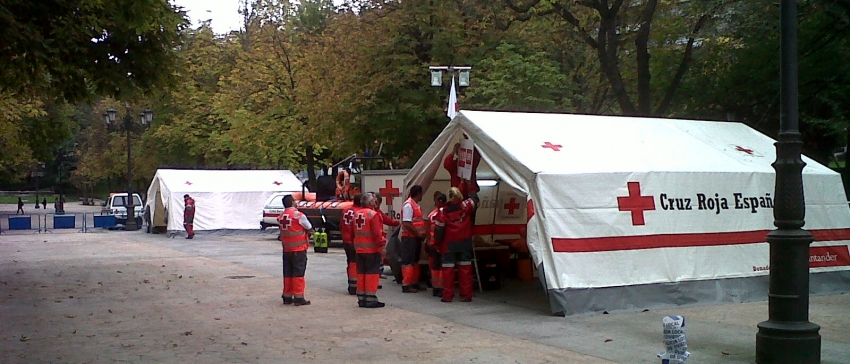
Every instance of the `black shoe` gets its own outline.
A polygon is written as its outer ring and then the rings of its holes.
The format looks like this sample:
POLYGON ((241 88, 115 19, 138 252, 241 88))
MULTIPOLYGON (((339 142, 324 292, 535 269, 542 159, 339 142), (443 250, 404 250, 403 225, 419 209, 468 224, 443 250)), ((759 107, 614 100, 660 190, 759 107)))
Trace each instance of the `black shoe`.
POLYGON ((298 298, 293 301, 294 305, 295 306, 299 306, 310 305, 311 303, 310 301, 306 300, 303 298, 298 298))
POLYGON ((349 295, 356 295, 357 293, 356 287, 349 287, 348 290, 349 295))
POLYGON ((358 306, 362 308, 363 307, 365 306, 366 302, 367 301, 363 301, 361 300, 359 301, 358 302, 358 306))
POLYGON ((415 287, 411 286, 403 286, 402 288, 402 292, 405 293, 418 293, 419 291, 415 287))
POLYGON ((382 285, 378 285, 378 289, 382 289, 383 288, 382 285))
POLYGON ((193 239, 193 236, 187 236, 186 239, 193 239))
POLYGON ((286 305, 293 304, 293 300, 294 299, 290 298, 284 296, 281 296, 283 300, 283 304, 286 305))
POLYGON ((380 308, 385 307, 385 303, 380 302, 376 301, 367 301, 360 307, 367 308, 380 308))
POLYGON ((441 288, 434 288, 432 293, 434 297, 442 297, 443 293, 443 289, 441 288))
POLYGON ((453 301, 451 300, 441 299, 441 302, 450 303, 453 301))

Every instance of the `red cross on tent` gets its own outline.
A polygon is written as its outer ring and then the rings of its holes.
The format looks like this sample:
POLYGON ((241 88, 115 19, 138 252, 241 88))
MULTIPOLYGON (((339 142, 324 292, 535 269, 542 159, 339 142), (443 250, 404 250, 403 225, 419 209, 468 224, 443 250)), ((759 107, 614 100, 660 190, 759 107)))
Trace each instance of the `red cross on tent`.
POLYGON ((185 184, 188 185, 192 185, 192 182, 188 181, 186 181, 185 184))
POLYGON ((545 142, 545 144, 541 145, 541 147, 546 148, 550 148, 555 151, 559 151, 564 146, 557 144, 553 144, 550 142, 545 142))
POLYGON ((278 181, 275 181, 272 183, 278 186, 280 186, 282 183, 278 181))
POLYGON ((393 181, 388 178, 385 182, 385 187, 380 188, 378 191, 381 196, 387 200, 388 206, 392 206, 394 197, 399 195, 400 191, 398 188, 393 187, 393 181))
POLYGON ((738 151, 745 153, 749 155, 753 155, 754 153, 754 151, 750 149, 745 148, 737 145, 735 150, 738 151))
POLYGON ((354 215, 354 211, 352 210, 347 210, 343 217, 343 221, 345 225, 351 225, 354 215))
POLYGON ((508 214, 510 215, 514 215, 514 211, 519 209, 520 205, 517 201, 516 203, 516 198, 512 197, 511 197, 508 203, 504 205, 504 208, 508 210, 508 214))
POLYGON ((640 182, 628 182, 627 184, 629 195, 627 196, 617 197, 618 205, 620 211, 631 211, 632 223, 634 226, 641 225, 645 225, 645 222, 643 212, 649 210, 655 210, 654 198, 651 196, 641 196, 640 186, 640 182))
POLYGON ((282 229, 287 230, 288 230, 292 223, 291 219, 289 215, 283 215, 279 218, 279 222, 282 229))
POLYGON ((358 229, 362 229, 365 225, 366 221, 365 217, 363 213, 358 213, 355 222, 358 229))

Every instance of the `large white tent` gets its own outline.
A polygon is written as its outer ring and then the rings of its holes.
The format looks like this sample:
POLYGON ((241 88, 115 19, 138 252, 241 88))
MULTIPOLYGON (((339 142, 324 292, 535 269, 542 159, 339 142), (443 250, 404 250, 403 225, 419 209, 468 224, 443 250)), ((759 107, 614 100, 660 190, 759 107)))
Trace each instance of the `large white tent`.
POLYGON ((161 169, 155 174, 147 194, 147 206, 151 214, 152 226, 161 228, 165 227, 170 232, 183 230, 184 194, 190 194, 196 201, 196 210, 194 225, 195 231, 212 231, 258 229, 263 215, 263 205, 269 196, 276 192, 290 192, 301 191, 301 183, 289 170, 187 170, 161 169))
MULTIPOLYGON (((596 311, 759 300, 767 299, 769 264, 769 246, 764 239, 773 226, 775 148, 772 139, 741 123, 556 114, 461 111, 435 140, 405 178, 406 189, 418 183, 427 190, 453 145, 467 134, 482 157, 482 168, 525 198, 529 248, 549 298, 552 312, 568 314, 596 311)), ((816 239, 811 248, 811 292, 816 293, 847 291, 850 286, 850 214, 840 175, 805 156, 804 186, 806 203, 806 226, 816 239)))

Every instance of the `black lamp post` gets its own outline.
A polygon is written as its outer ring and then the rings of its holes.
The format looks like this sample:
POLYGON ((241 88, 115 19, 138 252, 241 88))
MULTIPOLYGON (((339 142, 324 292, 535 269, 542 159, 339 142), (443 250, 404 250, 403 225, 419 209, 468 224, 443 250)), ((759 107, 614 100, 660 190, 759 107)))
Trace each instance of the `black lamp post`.
POLYGON ((787 363, 807 364, 820 362, 821 341, 819 326, 809 321, 809 247, 813 239, 812 234, 803 229, 805 213, 802 173, 805 164, 801 158, 802 144, 798 121, 797 0, 781 0, 781 115, 779 136, 776 144, 777 158, 773 165, 776 171, 774 223, 777 228, 766 236, 770 247, 769 319, 758 324, 759 331, 756 339, 756 360, 758 364, 787 363))
MULTIPOLYGON (((131 141, 131 132, 133 128, 133 120, 129 105, 127 105, 127 111, 124 116, 123 121, 123 127, 125 128, 127 137, 127 180, 128 184, 126 204, 127 216, 125 226, 125 231, 134 231, 139 229, 136 218, 133 195, 132 176, 131 141)), ((117 111, 113 108, 109 108, 103 115, 108 125, 114 125, 117 115, 117 111)), ((140 123, 144 126, 149 124, 153 118, 153 112, 149 109, 146 110, 140 114, 140 123)))

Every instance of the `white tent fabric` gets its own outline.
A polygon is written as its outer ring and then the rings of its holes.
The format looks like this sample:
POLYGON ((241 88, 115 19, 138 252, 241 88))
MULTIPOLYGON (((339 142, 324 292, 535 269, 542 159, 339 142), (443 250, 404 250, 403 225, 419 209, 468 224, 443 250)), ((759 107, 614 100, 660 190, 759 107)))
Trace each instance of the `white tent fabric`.
POLYGON ((184 195, 189 194, 196 200, 196 208, 194 224, 195 231, 259 229, 263 213, 263 205, 269 196, 276 192, 292 192, 301 191, 301 183, 289 170, 185 170, 161 169, 154 176, 147 195, 147 203, 152 215, 152 221, 162 220, 155 214, 167 212, 167 231, 183 230, 184 195), (166 209, 157 208, 157 204, 166 209))
MULTIPOLYGON (((766 233, 773 229, 774 171, 771 165, 776 158, 774 140, 740 123, 556 114, 462 111, 437 138, 405 178, 405 187, 420 184, 427 189, 453 144, 465 134, 474 141, 483 161, 502 181, 527 196, 529 246, 555 312, 572 313, 685 304, 707 301, 744 301, 765 298, 769 268, 769 246, 765 241, 766 233), (611 289, 627 288, 628 293, 611 289)), ((837 276, 844 291, 850 282, 850 213, 839 173, 803 156, 806 206, 806 228, 816 236, 812 248, 812 273, 839 273, 835 275, 813 275, 813 291, 835 289, 834 280, 821 282, 816 279, 837 276)))

